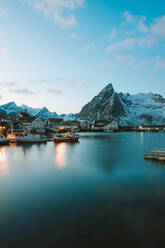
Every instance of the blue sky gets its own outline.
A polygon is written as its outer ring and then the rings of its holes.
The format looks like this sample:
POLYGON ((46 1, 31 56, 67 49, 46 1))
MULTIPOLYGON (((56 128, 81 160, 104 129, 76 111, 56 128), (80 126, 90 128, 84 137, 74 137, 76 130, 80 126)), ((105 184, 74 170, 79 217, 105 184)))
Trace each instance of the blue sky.
POLYGON ((51 111, 55 111, 59 113, 79 112, 82 106, 88 102, 95 95, 107 84, 111 82, 117 92, 129 92, 134 94, 141 92, 153 92, 165 95, 165 4, 164 0, 152 0, 148 1, 136 0, 103 0, 13 0, 0 0, 0 84, 1 88, 0 97, 0 105, 9 101, 14 101, 19 105, 24 103, 33 107, 40 107, 47 106, 51 111))

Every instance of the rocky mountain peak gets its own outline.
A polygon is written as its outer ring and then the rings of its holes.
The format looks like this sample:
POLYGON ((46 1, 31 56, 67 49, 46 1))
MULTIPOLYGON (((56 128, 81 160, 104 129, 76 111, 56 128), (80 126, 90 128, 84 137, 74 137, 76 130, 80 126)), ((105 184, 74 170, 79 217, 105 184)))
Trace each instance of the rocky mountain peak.
POLYGON ((121 104, 119 95, 115 92, 113 87, 111 83, 110 83, 96 96, 92 99, 93 100, 83 107, 78 116, 78 119, 83 120, 95 121, 96 120, 104 120, 106 121, 110 119, 113 119, 113 116, 117 117, 119 115, 125 115, 125 111, 123 105, 121 104))
POLYGON ((158 94, 150 93, 139 93, 134 95, 119 93, 115 92, 112 84, 108 84, 104 89, 87 104, 83 107, 78 116, 78 120, 85 120, 93 122, 99 120, 104 121, 108 121, 113 119, 121 125, 127 126, 130 125, 136 126, 139 125, 165 125, 165 98, 158 94))
POLYGON ((97 100, 101 101, 99 102, 103 104, 107 101, 113 96, 115 92, 113 87, 111 83, 109 84, 99 93, 97 98, 98 98, 97 100))
POLYGON ((43 107, 39 112, 37 115, 38 116, 46 115, 50 113, 48 109, 45 107, 43 107))
POLYGON ((114 92, 114 89, 112 84, 110 83, 105 87, 104 88, 101 92, 114 92))
POLYGON ((45 112, 49 112, 49 110, 45 107, 44 107, 40 110, 45 113, 45 112))

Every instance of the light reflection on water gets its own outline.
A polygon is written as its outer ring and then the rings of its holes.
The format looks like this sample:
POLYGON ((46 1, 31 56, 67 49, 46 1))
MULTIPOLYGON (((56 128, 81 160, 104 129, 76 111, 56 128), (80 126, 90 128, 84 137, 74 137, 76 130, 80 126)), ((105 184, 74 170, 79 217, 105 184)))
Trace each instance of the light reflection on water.
POLYGON ((66 155, 67 144, 65 143, 58 143, 60 144, 56 144, 56 149, 55 160, 55 164, 59 169, 63 169, 66 165, 66 158, 67 160, 66 155))
POLYGON ((4 147, 0 147, 0 177, 4 177, 3 178, 8 176, 9 175, 9 171, 8 162, 5 149, 4 147))
POLYGON ((32 145, 6 146, 0 148, 0 248, 28 248, 91 247, 104 247, 106 239, 106 247, 127 247, 131 244, 132 248, 139 247, 160 247, 160 241, 165 242, 164 234, 165 212, 165 166, 162 164, 144 160, 144 153, 148 152, 154 147, 165 147, 165 134, 153 133, 149 134, 135 133, 101 134, 82 133, 79 144, 69 144, 65 143, 57 144, 50 142, 46 144, 32 145))

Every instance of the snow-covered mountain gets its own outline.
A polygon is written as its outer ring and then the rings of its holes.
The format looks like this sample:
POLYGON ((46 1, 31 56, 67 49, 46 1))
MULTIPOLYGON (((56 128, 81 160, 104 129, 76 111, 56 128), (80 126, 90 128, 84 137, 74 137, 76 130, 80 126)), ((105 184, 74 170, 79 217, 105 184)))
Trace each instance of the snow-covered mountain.
POLYGON ((20 106, 22 112, 30 114, 32 116, 36 116, 41 110, 41 108, 33 108, 23 104, 20 106))
POLYGON ((39 117, 43 119, 52 118, 57 118, 58 116, 56 112, 51 112, 45 107, 43 108, 37 113, 37 117, 39 117))
POLYGON ((58 116, 62 118, 63 118, 64 121, 72 121, 76 119, 78 115, 79 114, 68 113, 70 114, 63 114, 58 116))
POLYGON ((45 107, 41 109, 42 108, 33 108, 23 104, 24 105, 18 106, 14 103, 16 102, 10 102, 6 104, 0 106, 0 114, 11 115, 15 115, 21 112, 27 113, 31 115, 31 116, 35 116, 43 119, 52 118, 63 118, 65 122, 66 121, 71 120, 75 120, 77 116, 77 114, 67 114, 57 115, 57 113, 55 112, 51 112, 45 107))
POLYGON ((104 89, 87 104, 83 107, 78 116, 78 120, 90 120, 88 121, 102 120, 107 121, 112 120, 116 120, 121 125, 135 125, 133 126, 140 125, 165 125, 165 99, 161 95, 150 93, 146 94, 142 93, 134 95, 120 93, 116 93, 113 88, 112 84, 108 84, 104 89))
POLYGON ((13 115, 18 113, 21 112, 21 107, 19 107, 14 103, 16 102, 10 102, 6 104, 0 106, 0 110, 4 111, 7 115, 13 115))
POLYGON ((32 108, 25 105, 24 104, 20 106, 17 106, 15 102, 10 102, 6 104, 0 106, 0 111, 4 111, 7 115, 15 115, 21 112, 27 113, 31 115, 32 116, 38 115, 36 114, 42 109, 36 108, 32 108))

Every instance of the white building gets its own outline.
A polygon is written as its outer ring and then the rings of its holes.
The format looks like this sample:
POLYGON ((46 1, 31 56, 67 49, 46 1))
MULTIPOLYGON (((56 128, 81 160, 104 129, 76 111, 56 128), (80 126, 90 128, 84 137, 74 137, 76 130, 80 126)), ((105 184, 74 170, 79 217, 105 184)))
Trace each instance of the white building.
POLYGON ((108 124, 104 126, 104 131, 118 130, 119 126, 117 122, 114 120, 108 123, 108 124))
POLYGON ((48 119, 44 120, 44 119, 37 118, 33 120, 29 128, 30 128, 31 131, 37 131, 35 132, 45 133, 45 131, 51 129, 51 124, 49 120, 48 119))
POLYGON ((99 130, 108 131, 118 130, 119 126, 117 122, 114 120, 106 124, 100 123, 98 125, 94 125, 94 123, 91 127, 91 129, 95 131, 99 130))

